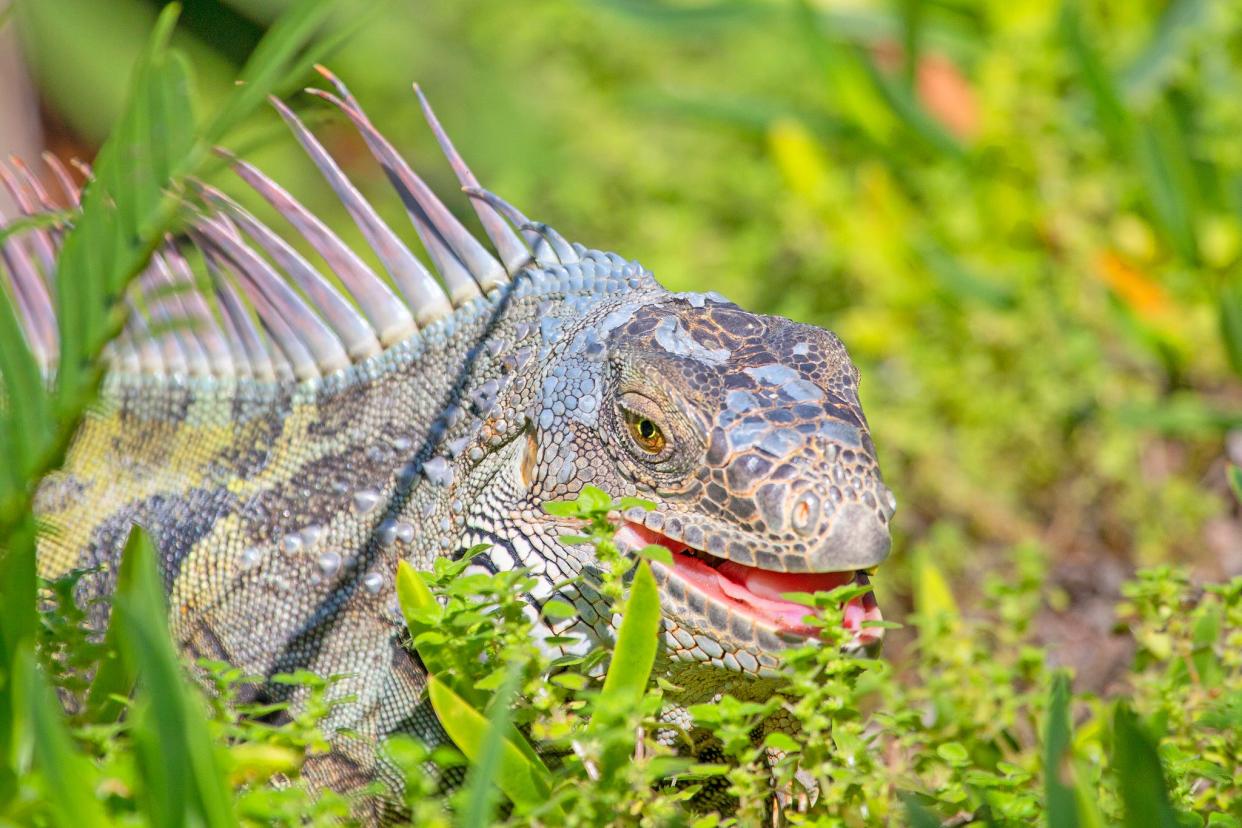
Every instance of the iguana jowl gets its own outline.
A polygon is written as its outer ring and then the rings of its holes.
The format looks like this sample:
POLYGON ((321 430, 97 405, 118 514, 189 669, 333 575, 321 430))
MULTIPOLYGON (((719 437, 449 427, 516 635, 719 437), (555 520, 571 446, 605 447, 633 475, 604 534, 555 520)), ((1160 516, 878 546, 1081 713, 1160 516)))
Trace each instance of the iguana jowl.
MULTIPOLYGON (((345 87, 326 71, 337 95, 314 89, 352 120, 405 205, 439 281, 379 217, 290 110, 274 104, 345 205, 391 279, 381 279, 327 227, 253 166, 233 158, 233 169, 290 223, 319 258, 316 264, 216 189, 198 186, 202 212, 188 233, 213 277, 211 293, 166 290, 194 280, 184 244, 165 243, 138 284, 153 299, 112 346, 102 409, 85 420, 62 469, 44 481, 36 508, 51 528, 39 549, 42 575, 98 567, 83 583, 84 597, 107 595, 130 524, 145 526, 158 546, 174 636, 188 654, 228 661, 261 676, 297 668, 349 676, 337 689, 358 699, 338 709, 333 723, 374 738, 404 729, 435 743, 443 736, 423 699, 424 674, 402 645, 393 582, 398 559, 421 567, 486 542, 474 563, 492 570, 525 567, 539 579, 531 604, 549 599, 555 583, 594 564, 587 548, 558 540, 577 528, 542 511, 543 502, 571 497, 586 484, 655 501, 655 511, 627 511, 618 538, 627 544, 663 543, 673 551, 673 566, 654 565, 665 615, 662 667, 693 703, 727 690, 746 695, 765 694, 778 649, 809 634, 802 608, 779 595, 846 584, 887 557, 894 498, 882 483, 857 393, 857 372, 838 338, 821 329, 743 310, 714 293, 669 293, 638 263, 572 243, 480 188, 423 101, 425 114, 481 220, 491 251, 461 225, 371 124, 345 87), (195 323, 151 335, 147 325, 178 316, 195 323), (320 274, 326 264, 348 296, 320 274)), ((55 365, 54 311, 46 287, 58 232, 34 227, 3 242, 3 262, 32 346, 50 371, 55 365)), ((307 773, 346 787, 374 772, 363 752, 344 746, 307 773)), ((581 614, 567 623, 592 637, 610 636, 611 612, 584 587, 570 597, 581 614)), ((31 178, 5 177, 25 213, 50 204, 31 178)), ((879 616, 870 596, 845 608, 849 627, 879 616)))

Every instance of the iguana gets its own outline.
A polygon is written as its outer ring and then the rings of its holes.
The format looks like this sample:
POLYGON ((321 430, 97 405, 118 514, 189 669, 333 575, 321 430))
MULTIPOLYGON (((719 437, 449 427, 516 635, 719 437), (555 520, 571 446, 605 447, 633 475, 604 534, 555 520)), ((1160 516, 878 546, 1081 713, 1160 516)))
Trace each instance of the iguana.
MULTIPOLYGON (((284 217, 316 257, 307 256, 215 187, 197 185, 198 212, 186 236, 162 245, 137 287, 149 300, 109 349, 102 405, 81 424, 62 469, 45 479, 35 509, 50 530, 40 543, 39 568, 47 578, 84 568, 80 599, 106 598, 115 581, 119 549, 133 523, 145 527, 158 549, 173 635, 187 656, 224 660, 258 676, 302 668, 322 674, 349 674, 334 690, 357 699, 336 709, 332 722, 372 741, 403 730, 434 744, 446 739, 424 697, 425 673, 403 643, 393 575, 400 559, 420 568, 486 543, 472 563, 493 571, 525 566, 538 580, 527 599, 534 608, 554 595, 554 584, 595 564, 587 548, 559 539, 577 528, 540 508, 592 484, 612 494, 645 497, 657 508, 625 512, 617 537, 626 546, 660 543, 672 550, 672 565, 653 564, 665 616, 660 668, 683 691, 682 706, 728 691, 754 698, 771 692, 779 649, 812 634, 803 608, 780 597, 859 581, 888 555, 895 498, 882 481, 858 394, 858 373, 838 337, 820 328, 745 311, 716 293, 670 293, 639 263, 573 243, 479 186, 419 92, 423 113, 476 212, 491 249, 468 232, 372 124, 344 84, 323 69, 335 92, 313 89, 353 123, 401 199, 438 280, 356 189, 327 151, 283 102, 272 103, 347 209, 388 275, 379 276, 327 226, 253 165, 230 156, 231 169, 284 217), (169 290, 196 284, 190 257, 203 256, 212 288, 169 290)), ((46 277, 54 271, 59 231, 33 226, 3 242, 4 270, 31 345, 48 371, 56 364, 55 319, 46 277)), ((347 790, 383 771, 354 739, 304 769, 311 781, 347 790)), ((580 612, 571 624, 589 640, 611 636, 612 613, 588 587, 566 596, 580 612)), ((24 214, 56 206, 37 180, 21 168, 2 177, 24 214)), ((865 645, 880 634, 860 624, 880 616, 872 597, 847 604, 844 621, 865 645)), ((71 199, 79 185, 53 160, 49 161, 71 199)))

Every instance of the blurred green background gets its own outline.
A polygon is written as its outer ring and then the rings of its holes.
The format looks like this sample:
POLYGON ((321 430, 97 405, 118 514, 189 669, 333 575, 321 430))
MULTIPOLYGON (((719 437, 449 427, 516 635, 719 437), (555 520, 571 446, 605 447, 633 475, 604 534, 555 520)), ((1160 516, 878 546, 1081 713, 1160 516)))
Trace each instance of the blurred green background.
MULTIPOLYGON (((1227 482, 1227 464, 1242 460, 1242 4, 1230 1, 860 0, 443 2, 341 3, 341 24, 367 13, 366 23, 330 61, 380 126, 442 194, 457 191, 418 113, 409 85, 418 80, 483 183, 573 239, 642 260, 671 289, 717 290, 745 307, 829 327, 842 337, 862 370, 864 399, 887 479, 900 498, 894 559, 876 579, 882 605, 900 621, 924 560, 940 566, 966 612, 984 578, 1043 577, 1045 601, 1036 629, 1086 688, 1107 689, 1130 655, 1111 627, 1119 583, 1135 566, 1175 562, 1210 580, 1242 574, 1242 524, 1227 482)), ((12 126, 38 121, 48 148, 89 158, 123 103, 130 67, 162 4, 153 0, 38 0, 18 6, 0 50, 23 54, 34 95, 1 94, 4 141, 32 143, 12 126)), ((176 44, 190 55, 208 108, 229 89, 236 70, 285 3, 280 0, 186 0, 176 44)), ((345 231, 353 227, 272 115, 249 125, 236 147, 345 231)), ((358 137, 317 100, 288 90, 344 165, 397 227, 409 227, 358 137)), ((21 87, 13 60, 4 82, 21 87)))

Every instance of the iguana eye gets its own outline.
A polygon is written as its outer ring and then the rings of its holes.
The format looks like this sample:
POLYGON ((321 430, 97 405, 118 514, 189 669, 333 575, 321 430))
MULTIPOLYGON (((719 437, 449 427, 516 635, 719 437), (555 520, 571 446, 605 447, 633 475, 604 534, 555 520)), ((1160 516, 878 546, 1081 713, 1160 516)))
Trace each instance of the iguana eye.
POLYGON ((642 450, 651 454, 658 454, 662 452, 666 444, 665 436, 657 424, 649 418, 633 412, 626 412, 626 421, 633 439, 642 450))
POLYGON ((633 391, 622 394, 618 402, 618 407, 631 441, 642 459, 660 459, 670 449, 670 439, 661 423, 664 419, 659 405, 647 396, 633 391))

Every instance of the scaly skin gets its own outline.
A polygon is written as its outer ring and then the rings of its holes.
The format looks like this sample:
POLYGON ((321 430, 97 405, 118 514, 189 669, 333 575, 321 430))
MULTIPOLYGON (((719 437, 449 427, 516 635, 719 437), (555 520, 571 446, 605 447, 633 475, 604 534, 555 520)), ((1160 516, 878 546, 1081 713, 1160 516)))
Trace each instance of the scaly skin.
MULTIPOLYGON (((727 691, 754 699, 772 692, 778 650, 805 637, 796 623, 771 617, 688 576, 730 571, 729 591, 765 573, 805 573, 776 583, 824 587, 829 571, 842 583, 887 557, 893 498, 882 482, 857 392, 857 373, 838 338, 822 329, 745 311, 714 294, 670 294, 637 264, 577 246, 565 265, 531 260, 505 284, 466 302, 380 352, 316 379, 190 376, 113 370, 105 384, 103 407, 85 420, 62 469, 45 480, 36 500, 39 517, 51 527, 40 547, 40 573, 50 578, 76 568, 99 567, 82 582, 83 599, 111 593, 120 547, 132 523, 146 527, 159 551, 174 637, 188 656, 224 660, 258 676, 304 668, 323 675, 350 674, 334 691, 358 700, 339 706, 329 723, 361 734, 305 769, 310 779, 345 790, 386 772, 373 758, 372 743, 393 732, 411 732, 433 745, 446 739, 424 698, 425 674, 403 644, 393 576, 400 559, 426 570, 437 556, 457 556, 480 542, 491 546, 473 562, 491 570, 526 567, 539 581, 527 599, 536 606, 554 595, 554 584, 596 565, 589 548, 560 541, 578 528, 541 510, 546 501, 571 498, 585 485, 653 500, 657 510, 628 512, 621 538, 661 541, 680 552, 675 566, 654 565, 665 617, 659 669, 683 689, 671 714, 685 725, 684 707, 727 691)), ((562 634, 568 625, 592 639, 611 636, 613 619, 601 598, 584 587, 560 597, 577 605, 581 615, 544 632, 562 634)), ((266 685, 255 692, 277 698, 284 690, 266 685)))

